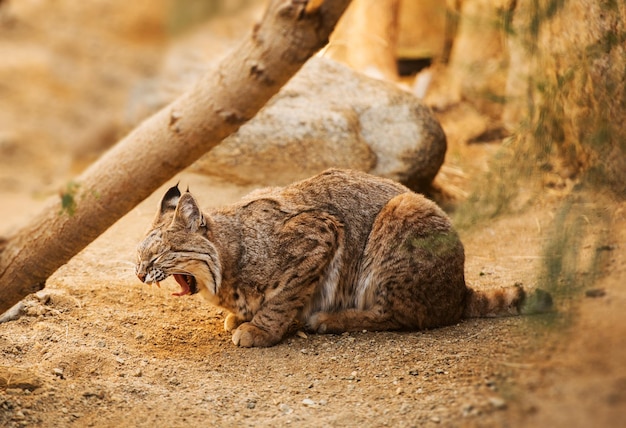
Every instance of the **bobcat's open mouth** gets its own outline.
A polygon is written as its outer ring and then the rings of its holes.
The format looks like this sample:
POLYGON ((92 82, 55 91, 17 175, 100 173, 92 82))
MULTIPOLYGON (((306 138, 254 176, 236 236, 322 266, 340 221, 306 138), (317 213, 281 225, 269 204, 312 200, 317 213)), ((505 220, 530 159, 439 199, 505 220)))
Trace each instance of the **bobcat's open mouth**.
POLYGON ((172 293, 176 296, 181 296, 189 294, 192 295, 198 293, 197 282, 195 277, 191 275, 179 274, 173 274, 174 279, 176 280, 181 287, 181 291, 178 293, 172 293))

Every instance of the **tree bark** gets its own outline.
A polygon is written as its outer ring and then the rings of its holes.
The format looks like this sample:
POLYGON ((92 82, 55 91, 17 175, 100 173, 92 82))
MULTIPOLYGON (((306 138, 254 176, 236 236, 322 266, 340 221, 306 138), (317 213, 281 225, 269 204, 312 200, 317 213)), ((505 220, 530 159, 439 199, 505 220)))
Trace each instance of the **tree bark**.
POLYGON ((43 288, 47 278, 120 218, 175 174, 188 166, 251 118, 297 71, 310 56, 325 45, 331 32, 351 0, 272 0, 260 22, 254 28, 250 36, 224 59, 216 71, 203 77, 194 88, 145 121, 78 177, 70 183, 60 197, 52 198, 41 212, 25 227, 0 246, 0 313, 4 312, 24 297, 43 288))

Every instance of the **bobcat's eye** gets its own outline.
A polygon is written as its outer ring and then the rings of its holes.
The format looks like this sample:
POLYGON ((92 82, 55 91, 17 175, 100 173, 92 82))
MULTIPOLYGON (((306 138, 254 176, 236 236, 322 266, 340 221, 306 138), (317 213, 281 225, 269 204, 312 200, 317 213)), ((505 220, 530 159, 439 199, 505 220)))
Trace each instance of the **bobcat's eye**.
POLYGON ((166 251, 164 251, 156 255, 150 259, 149 265, 153 265, 168 252, 166 251))

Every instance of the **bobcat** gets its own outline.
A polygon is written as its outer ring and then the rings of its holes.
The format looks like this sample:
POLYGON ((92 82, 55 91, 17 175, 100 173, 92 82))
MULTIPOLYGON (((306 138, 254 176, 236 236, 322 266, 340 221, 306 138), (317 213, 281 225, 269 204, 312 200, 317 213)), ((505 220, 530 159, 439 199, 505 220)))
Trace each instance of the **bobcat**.
MULTIPOLYGON (((172 274, 182 289, 176 296, 199 293, 211 303, 231 312, 225 319, 225 330, 234 332, 231 340, 237 345, 245 347, 274 345, 281 341, 295 322, 312 332, 331 333, 360 330, 420 330, 457 323, 461 318, 519 314, 526 311, 528 300, 525 291, 519 286, 483 292, 466 287, 464 276, 464 249, 447 216, 436 204, 396 182, 355 171, 333 169, 283 188, 269 188, 253 192, 237 203, 203 214, 189 191, 181 194, 177 185, 168 190, 162 200, 151 229, 138 247, 137 275, 143 283, 158 283, 172 274)), ((535 305, 534 311, 548 310, 551 305, 550 294, 537 290, 541 303, 535 305)))

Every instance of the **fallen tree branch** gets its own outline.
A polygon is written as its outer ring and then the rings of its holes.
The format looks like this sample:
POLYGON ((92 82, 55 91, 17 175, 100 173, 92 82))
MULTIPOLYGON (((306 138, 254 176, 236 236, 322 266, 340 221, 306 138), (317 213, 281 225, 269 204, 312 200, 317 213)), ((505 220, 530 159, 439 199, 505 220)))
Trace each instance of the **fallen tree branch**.
POLYGON ((174 175, 188 166, 251 118, 297 71, 310 56, 325 45, 331 32, 350 0, 272 0, 262 19, 239 47, 223 60, 216 71, 203 77, 194 88, 144 122, 68 185, 61 197, 52 199, 40 213, 6 242, 0 254, 0 314, 26 296, 43 288, 47 278, 120 218, 174 175))

